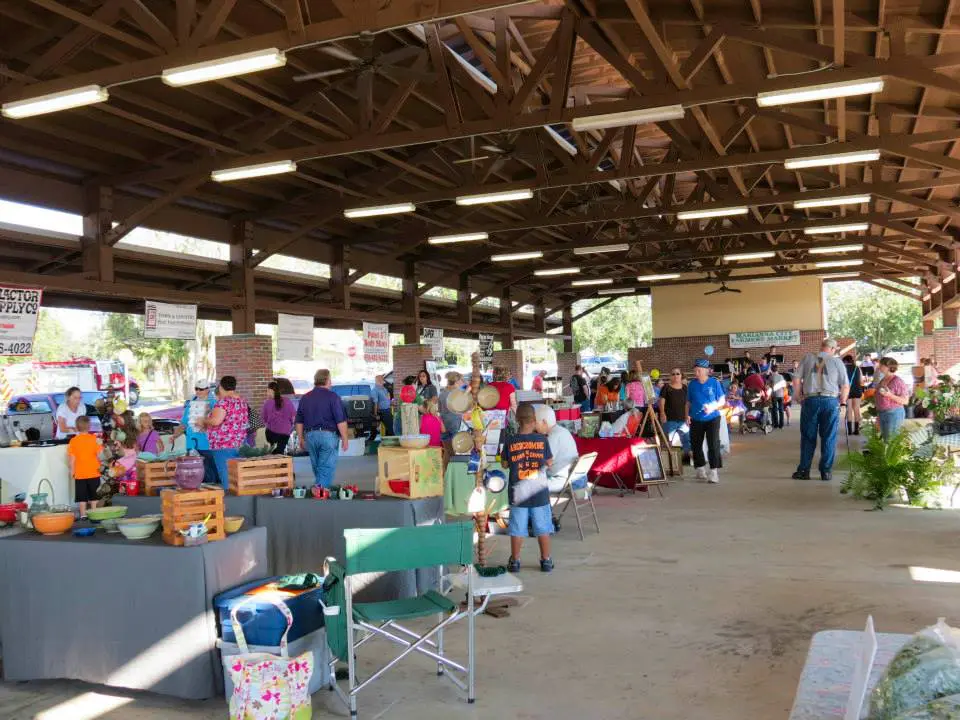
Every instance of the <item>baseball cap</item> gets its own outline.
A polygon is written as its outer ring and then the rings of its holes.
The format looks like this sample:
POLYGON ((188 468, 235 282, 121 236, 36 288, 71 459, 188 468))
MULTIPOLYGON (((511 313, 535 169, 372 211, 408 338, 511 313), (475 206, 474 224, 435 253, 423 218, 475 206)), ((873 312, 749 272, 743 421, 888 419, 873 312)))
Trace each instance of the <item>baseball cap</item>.
POLYGON ((701 358, 695 361, 695 367, 704 368, 710 369, 711 365, 709 360, 701 358))
POLYGON ((209 389, 210 385, 209 381, 205 379, 200 379, 202 380, 197 380, 194 386, 196 390, 205 390, 209 389))

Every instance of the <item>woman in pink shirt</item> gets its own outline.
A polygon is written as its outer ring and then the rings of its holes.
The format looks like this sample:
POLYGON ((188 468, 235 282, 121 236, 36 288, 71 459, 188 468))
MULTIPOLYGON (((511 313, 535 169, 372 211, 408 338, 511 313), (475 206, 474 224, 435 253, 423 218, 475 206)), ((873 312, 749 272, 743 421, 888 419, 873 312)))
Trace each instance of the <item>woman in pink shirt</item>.
POLYGON ((442 438, 443 426, 439 414, 439 408, 437 399, 433 398, 428 400, 425 408, 425 412, 421 415, 420 424, 420 433, 430 437, 429 447, 443 447, 442 438))
POLYGON ((628 376, 628 382, 626 386, 626 397, 634 402, 635 407, 640 408, 647 404, 643 385, 636 370, 631 370, 628 376))
POLYGON ((896 373, 898 369, 898 363, 894 358, 884 357, 879 361, 874 380, 876 387, 875 402, 878 413, 881 437, 886 441, 895 435, 903 423, 905 418, 904 406, 910 402, 910 393, 905 383, 896 373))
POLYGON ((267 442, 271 444, 271 452, 284 454, 293 428, 296 413, 296 409, 290 399, 282 396, 277 382, 269 382, 268 387, 272 395, 266 399, 262 407, 261 416, 265 425, 265 434, 267 442))

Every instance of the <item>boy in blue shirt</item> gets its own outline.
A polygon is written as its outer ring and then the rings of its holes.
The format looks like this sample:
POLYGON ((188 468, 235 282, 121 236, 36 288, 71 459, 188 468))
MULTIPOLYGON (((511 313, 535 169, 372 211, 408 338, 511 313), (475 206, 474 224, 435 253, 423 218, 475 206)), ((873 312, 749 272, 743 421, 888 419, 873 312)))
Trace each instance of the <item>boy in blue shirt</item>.
POLYGON ((511 436, 505 443, 501 458, 503 466, 510 469, 508 493, 510 504, 508 532, 511 542, 511 556, 508 562, 508 571, 517 573, 520 569, 519 556, 523 541, 528 534, 528 527, 532 525, 534 534, 538 540, 541 556, 541 572, 551 572, 554 566, 550 553, 550 536, 554 530, 549 499, 549 487, 545 470, 552 466, 552 453, 546 436, 535 431, 536 420, 534 408, 529 405, 521 405, 516 412, 516 418, 519 428, 518 434, 511 436))
POLYGON ((721 419, 720 411, 726 404, 725 393, 721 384, 716 378, 710 376, 710 362, 705 359, 698 359, 695 363, 695 377, 687 386, 687 411, 691 442, 697 479, 715 484, 719 482, 718 471, 722 465, 719 435, 721 419), (708 474, 703 449, 705 437, 707 442, 710 469, 708 474))

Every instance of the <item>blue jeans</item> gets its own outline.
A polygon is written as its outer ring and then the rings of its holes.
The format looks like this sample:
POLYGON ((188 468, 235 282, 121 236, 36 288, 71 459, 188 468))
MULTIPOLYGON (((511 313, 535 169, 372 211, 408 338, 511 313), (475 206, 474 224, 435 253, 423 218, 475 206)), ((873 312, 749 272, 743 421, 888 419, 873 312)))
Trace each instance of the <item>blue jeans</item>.
POLYGON ((239 451, 235 448, 229 448, 227 449, 218 449, 210 450, 216 469, 218 478, 221 485, 226 491, 229 482, 228 475, 228 460, 239 457, 239 451))
POLYGON ((529 528, 532 523, 534 537, 553 534, 554 529, 550 505, 532 507, 511 506, 508 527, 508 535, 514 537, 528 537, 530 533, 529 528))
POLYGON ((338 434, 330 431, 314 430, 306 434, 306 443, 316 484, 328 489, 332 484, 339 456, 340 438, 338 434))
POLYGON ((683 451, 688 453, 691 449, 690 440, 690 428, 684 421, 674 421, 668 420, 662 426, 664 431, 668 438, 672 441, 672 436, 674 432, 679 433, 683 451))
POLYGON ((881 436, 884 440, 888 440, 898 432, 905 419, 905 408, 901 406, 891 410, 879 412, 879 423, 881 436))
POLYGON ((198 453, 204 458, 204 482, 210 484, 215 484, 220 483, 217 466, 214 459, 213 451, 207 449, 205 450, 198 450, 198 453))
POLYGON ((581 408, 581 412, 590 412, 592 408, 591 401, 589 397, 580 403, 581 408))
POLYGON ((801 456, 797 472, 809 473, 816 447, 818 434, 821 442, 819 470, 822 475, 831 471, 834 461, 839 422, 839 398, 824 396, 812 396, 804 399, 802 406, 801 423, 801 456))

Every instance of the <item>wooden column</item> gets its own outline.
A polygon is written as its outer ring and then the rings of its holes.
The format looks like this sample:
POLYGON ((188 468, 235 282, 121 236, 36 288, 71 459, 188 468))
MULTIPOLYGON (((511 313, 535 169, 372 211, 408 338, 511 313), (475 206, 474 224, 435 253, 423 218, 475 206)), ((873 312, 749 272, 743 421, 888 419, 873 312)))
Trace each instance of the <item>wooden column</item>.
POLYGON ((958 313, 960 313, 960 308, 951 307, 951 308, 944 307, 941 311, 943 324, 943 328, 956 328, 958 325, 958 313))
POLYGON ((563 346, 564 352, 571 353, 574 351, 573 335, 572 326, 573 321, 572 306, 566 306, 562 312, 562 333, 565 337, 563 341, 563 346))
POLYGON ((923 334, 926 335, 932 335, 934 330, 934 319, 928 320, 922 320, 923 334))
POLYGON ((404 339, 406 344, 419 344, 421 339, 421 323, 419 310, 418 273, 414 262, 407 260, 404 265, 404 275, 402 281, 402 310, 408 322, 404 327, 404 339))
POLYGON ((503 330, 501 342, 503 350, 514 348, 514 318, 512 300, 510 286, 502 288, 500 302, 500 324, 503 330))
POLYGON ((534 332, 546 334, 546 323, 545 304, 543 300, 541 299, 534 304, 534 332))
POLYGON ((473 321, 472 289, 471 276, 467 273, 461 273, 459 277, 459 284, 457 298, 457 316, 459 322, 471 324, 473 321))
POLYGON ((348 311, 351 305, 350 296, 350 286, 348 281, 349 271, 348 256, 350 251, 341 243, 336 243, 332 246, 333 254, 330 266, 330 288, 333 301, 348 311))
POLYGON ((234 295, 234 301, 231 308, 232 330, 233 334, 249 334, 255 332, 255 310, 254 271, 247 262, 251 256, 253 247, 253 223, 249 221, 238 221, 233 225, 230 252, 230 266, 231 288, 234 295))
POLYGON ((113 217, 113 189, 108 187, 92 186, 86 189, 85 210, 83 217, 83 235, 81 239, 82 265, 82 276, 87 279, 113 283, 115 279, 114 268, 113 249, 106 239, 111 229, 113 217))

